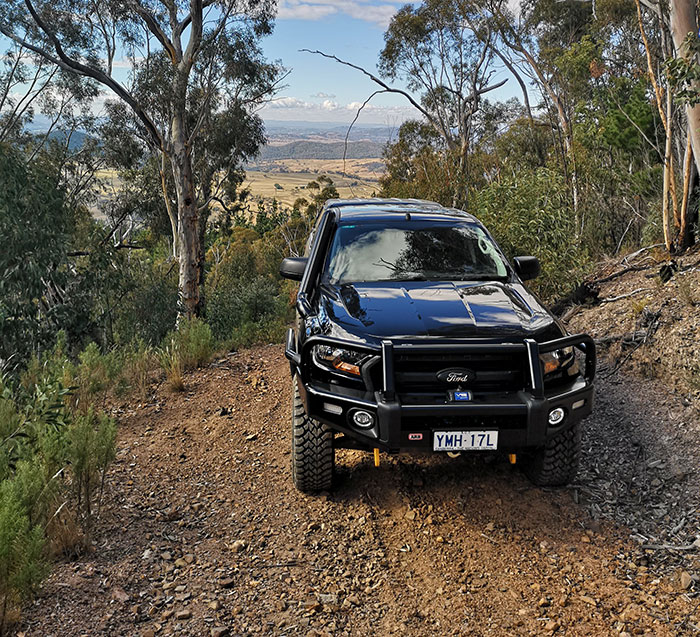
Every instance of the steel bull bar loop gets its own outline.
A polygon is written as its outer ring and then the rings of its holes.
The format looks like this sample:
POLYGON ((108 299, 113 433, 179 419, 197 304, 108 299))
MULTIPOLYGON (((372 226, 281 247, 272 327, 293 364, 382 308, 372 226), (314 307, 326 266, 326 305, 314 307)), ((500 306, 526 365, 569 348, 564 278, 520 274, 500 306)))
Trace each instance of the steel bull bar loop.
MULTIPOLYGON (((422 341, 384 340, 377 345, 318 335, 309 337, 298 352, 294 331, 290 329, 287 336, 285 352, 294 373, 301 373, 305 378, 308 366, 312 365, 311 352, 314 345, 323 344, 374 354, 382 368, 382 388, 370 387, 361 397, 356 391, 352 395, 344 394, 342 387, 332 391, 309 384, 307 390, 315 399, 334 399, 350 407, 363 407, 375 411, 378 421, 378 431, 367 438, 387 449, 394 450, 401 446, 401 416, 485 416, 494 415, 527 417, 526 445, 541 445, 552 431, 547 422, 547 415, 552 407, 560 405, 571 411, 584 404, 588 408, 579 410, 584 416, 591 411, 592 387, 596 366, 596 351, 593 339, 583 334, 566 336, 539 344, 533 339, 525 339, 520 342, 504 343, 495 339, 479 339, 471 342, 447 340, 428 343, 422 341), (406 352, 432 354, 508 354, 527 357, 528 385, 511 400, 496 403, 474 402, 435 404, 401 404, 397 396, 394 360, 396 356, 406 352), (586 356, 582 376, 560 394, 545 391, 543 365, 539 355, 574 346, 586 356)), ((323 413, 307 413, 324 421, 323 413)))

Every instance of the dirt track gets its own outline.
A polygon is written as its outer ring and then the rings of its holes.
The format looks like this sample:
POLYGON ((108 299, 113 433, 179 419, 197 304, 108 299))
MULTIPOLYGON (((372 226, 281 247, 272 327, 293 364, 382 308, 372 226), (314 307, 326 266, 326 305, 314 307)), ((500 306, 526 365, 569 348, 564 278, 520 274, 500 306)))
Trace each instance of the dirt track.
MULTIPOLYGON (((590 504, 574 502, 575 489, 545 491, 534 488, 502 458, 490 463, 479 457, 384 458, 376 470, 367 454, 339 452, 339 487, 331 496, 308 497, 295 492, 289 476, 289 371, 278 345, 238 353, 187 378, 187 392, 176 396, 160 388, 153 404, 126 407, 120 418, 119 455, 111 474, 105 512, 95 532, 95 552, 75 562, 59 564, 33 604, 25 610, 20 630, 28 635, 239 635, 243 634, 462 635, 523 635, 694 634, 693 624, 700 622, 691 588, 681 589, 675 563, 669 566, 630 542, 630 529, 590 517, 590 504)), ((585 455, 581 495, 595 490, 601 474, 599 459, 585 455)), ((612 449, 611 466, 625 463, 612 449)), ((692 554, 681 566, 692 571, 692 554)), ((594 418, 590 427, 607 428, 594 418)), ((604 498, 596 510, 607 511, 604 498)))

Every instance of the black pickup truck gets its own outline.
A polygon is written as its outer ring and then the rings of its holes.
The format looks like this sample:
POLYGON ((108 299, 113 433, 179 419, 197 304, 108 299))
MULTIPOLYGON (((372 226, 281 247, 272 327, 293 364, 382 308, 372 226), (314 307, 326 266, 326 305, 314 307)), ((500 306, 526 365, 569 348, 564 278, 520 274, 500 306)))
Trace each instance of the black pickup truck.
POLYGON ((285 351, 293 376, 292 467, 295 485, 302 491, 312 493, 332 488, 335 448, 351 448, 372 451, 378 464, 380 451, 392 453, 419 451, 458 453, 466 451, 502 452, 520 465, 535 484, 549 486, 567 484, 576 474, 580 442, 580 421, 592 412, 595 347, 589 335, 570 335, 521 282, 538 276, 540 264, 533 256, 514 257, 511 265, 479 220, 462 211, 419 200, 353 199, 327 201, 308 240, 305 257, 283 259, 280 271, 283 277, 299 281, 296 326, 288 332, 285 351))

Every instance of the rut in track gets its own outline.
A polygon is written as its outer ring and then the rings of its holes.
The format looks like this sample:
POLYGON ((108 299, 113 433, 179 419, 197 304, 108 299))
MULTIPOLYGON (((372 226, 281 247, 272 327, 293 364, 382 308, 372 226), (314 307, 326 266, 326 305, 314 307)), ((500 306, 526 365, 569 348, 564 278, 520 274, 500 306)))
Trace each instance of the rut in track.
MULTIPOLYGON (((27 635, 211 635, 277 634, 382 635, 604 635, 615 633, 673 635, 689 632, 696 619, 690 597, 679 588, 675 571, 655 573, 652 557, 630 543, 630 529, 590 517, 590 507, 574 502, 575 489, 547 491, 532 487, 505 459, 387 456, 376 470, 369 455, 347 451, 338 453, 339 483, 335 493, 311 498, 294 491, 289 472, 291 387, 288 366, 278 345, 239 352, 187 377, 187 392, 174 395, 161 388, 151 404, 122 408, 118 459, 111 472, 107 500, 95 534, 95 551, 79 560, 58 564, 36 600, 25 610, 20 630, 27 635)), ((581 473, 593 482, 601 476, 586 464, 581 473)))

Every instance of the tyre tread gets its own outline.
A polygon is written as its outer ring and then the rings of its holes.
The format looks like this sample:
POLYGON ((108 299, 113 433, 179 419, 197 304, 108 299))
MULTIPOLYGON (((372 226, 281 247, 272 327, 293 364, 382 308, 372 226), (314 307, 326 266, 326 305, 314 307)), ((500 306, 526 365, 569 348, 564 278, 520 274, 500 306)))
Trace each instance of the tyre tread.
POLYGON ((295 377, 293 381, 292 427, 292 469, 294 484, 301 491, 305 493, 313 493, 330 490, 333 481, 334 465, 333 431, 330 427, 307 416, 298 389, 298 381, 295 377))

